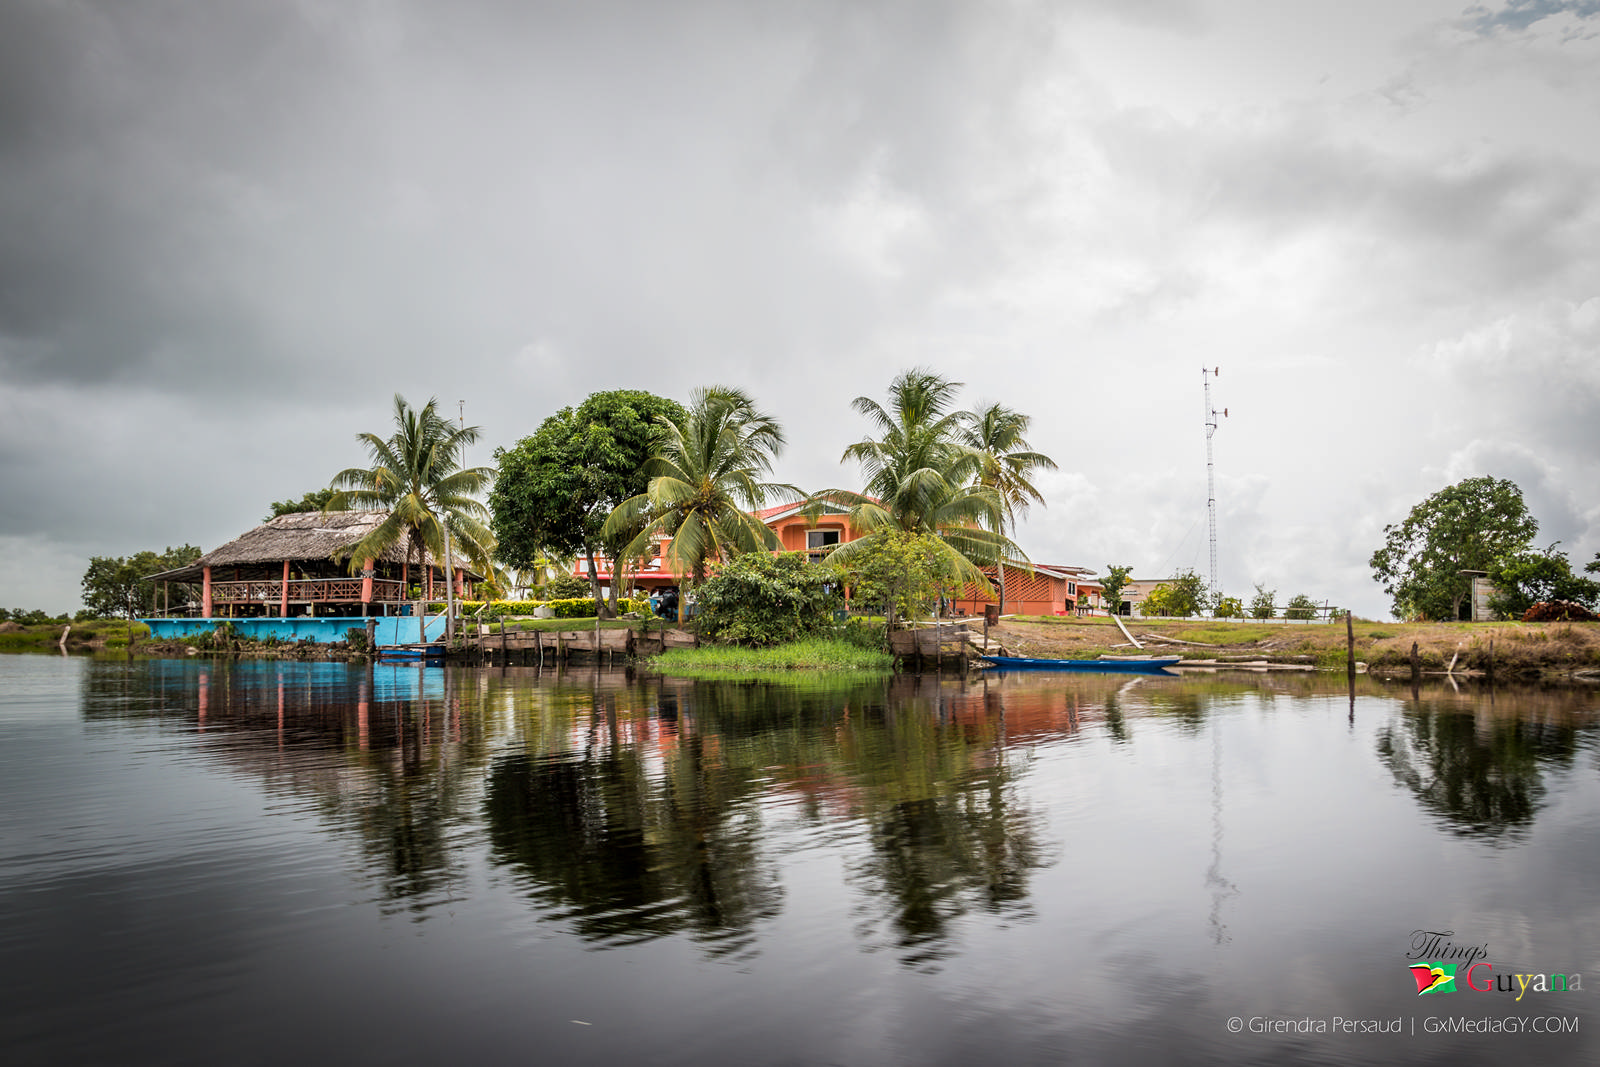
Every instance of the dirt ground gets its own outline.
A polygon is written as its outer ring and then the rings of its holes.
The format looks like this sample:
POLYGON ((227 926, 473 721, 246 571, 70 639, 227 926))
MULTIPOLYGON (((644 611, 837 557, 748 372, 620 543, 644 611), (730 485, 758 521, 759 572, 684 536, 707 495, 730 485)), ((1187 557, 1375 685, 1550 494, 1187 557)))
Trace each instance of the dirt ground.
MULTIPOLYGON (((1330 668, 1343 668, 1347 658, 1346 624, 1238 622, 1214 620, 1122 620, 1132 635, 1145 647, 1136 649, 1108 617, 1054 619, 1009 617, 992 632, 1011 654, 1055 658, 1086 658, 1104 653, 1121 655, 1147 653, 1222 660, 1265 659, 1272 662, 1311 663, 1330 668)), ((1386 623, 1357 620, 1353 624, 1357 659, 1375 672, 1409 671, 1412 645, 1416 643, 1419 666, 1425 672, 1442 671, 1454 661, 1454 669, 1520 676, 1600 673, 1600 623, 1386 623)))

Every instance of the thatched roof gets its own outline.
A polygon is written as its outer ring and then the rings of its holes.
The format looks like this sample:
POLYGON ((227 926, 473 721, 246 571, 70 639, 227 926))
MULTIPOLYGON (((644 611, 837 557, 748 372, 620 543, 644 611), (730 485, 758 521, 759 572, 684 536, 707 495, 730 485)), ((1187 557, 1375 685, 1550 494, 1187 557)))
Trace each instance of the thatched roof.
MULTIPOLYGON (((301 561, 325 561, 357 542, 385 520, 388 513, 380 511, 295 512, 276 517, 233 540, 205 554, 188 566, 149 576, 153 580, 200 581, 203 567, 236 566, 301 561)), ((406 562, 406 544, 401 542, 382 555, 381 560, 398 564, 406 562)), ((425 554, 424 562, 443 567, 440 563, 425 554)))

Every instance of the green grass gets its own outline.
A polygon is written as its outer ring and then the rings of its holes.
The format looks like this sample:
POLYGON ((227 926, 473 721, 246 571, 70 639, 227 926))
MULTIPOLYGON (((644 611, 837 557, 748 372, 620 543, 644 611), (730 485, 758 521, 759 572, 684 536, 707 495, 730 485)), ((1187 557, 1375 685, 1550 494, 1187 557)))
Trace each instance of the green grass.
POLYGON ((1251 643, 1282 635, 1282 628, 1269 624, 1236 622, 1232 623, 1174 628, 1172 635, 1182 640, 1220 646, 1251 643))
POLYGON ((813 638, 767 648, 754 649, 728 645, 705 646, 693 649, 671 649, 651 659, 650 666, 665 673, 695 677, 713 677, 744 676, 775 671, 802 670, 851 671, 887 671, 893 669, 893 658, 886 652, 864 649, 848 642, 829 639, 813 638))
MULTIPOLYGON (((43 651, 57 649, 63 629, 70 625, 69 648, 81 648, 85 642, 102 637, 109 648, 126 647, 130 625, 123 620, 109 619, 93 619, 68 623, 58 622, 29 625, 20 630, 0 632, 0 651, 43 651)), ((148 627, 139 623, 132 623, 130 632, 135 640, 146 640, 149 635, 148 627)))

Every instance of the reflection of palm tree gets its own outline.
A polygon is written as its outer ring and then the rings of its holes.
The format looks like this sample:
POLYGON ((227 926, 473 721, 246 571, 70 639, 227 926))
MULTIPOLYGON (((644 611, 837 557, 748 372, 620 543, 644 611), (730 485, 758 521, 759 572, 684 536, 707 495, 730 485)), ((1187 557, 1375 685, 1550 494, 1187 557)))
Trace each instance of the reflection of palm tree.
POLYGON ((1046 864, 1038 841, 1035 815, 1018 806, 1011 790, 1013 775, 993 737, 1001 724, 998 712, 977 735, 960 723, 939 723, 935 716, 901 704, 908 713, 854 725, 848 774, 865 788, 873 851, 857 872, 893 902, 892 922, 907 963, 922 964, 948 953, 951 921, 973 907, 1000 914, 1027 908, 1029 872, 1046 864))
POLYGON ((749 943, 755 923, 776 914, 780 892, 775 871, 759 859, 760 826, 742 798, 753 789, 754 773, 711 766, 705 758, 702 737, 684 736, 660 786, 653 783, 639 752, 631 746, 608 747, 586 758, 538 758, 520 754, 500 760, 490 772, 486 806, 496 861, 514 865, 532 877, 535 896, 570 916, 581 937, 611 943, 653 938, 687 930, 709 945, 713 957, 733 952, 749 943))
POLYGON ((1472 715, 1443 709, 1415 711, 1378 732, 1378 753, 1399 781, 1414 793, 1424 807, 1443 816, 1457 832, 1491 837, 1518 832, 1531 825, 1544 793, 1540 763, 1546 761, 1571 762, 1575 752, 1575 731, 1570 726, 1514 720, 1481 722, 1472 715))

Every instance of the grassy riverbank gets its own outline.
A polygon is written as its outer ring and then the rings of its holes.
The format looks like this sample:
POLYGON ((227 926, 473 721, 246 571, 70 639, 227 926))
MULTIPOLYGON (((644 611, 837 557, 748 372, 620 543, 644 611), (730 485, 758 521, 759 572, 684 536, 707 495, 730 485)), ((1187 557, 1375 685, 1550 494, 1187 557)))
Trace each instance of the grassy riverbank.
POLYGON ((710 645, 689 649, 671 649, 649 661, 651 668, 669 674, 698 677, 759 674, 763 672, 802 670, 835 671, 885 671, 893 669, 893 658, 886 653, 867 649, 846 641, 827 639, 808 639, 772 647, 756 649, 727 645, 710 645))
POLYGON ((125 648, 131 639, 136 643, 149 637, 149 628, 139 623, 130 624, 123 620, 95 619, 66 624, 57 622, 0 629, 0 652, 50 652, 60 648, 63 631, 67 631, 67 646, 69 650, 81 650, 94 648, 125 648))
MULTIPOLYGON (((1493 670, 1497 675, 1530 677, 1600 671, 1600 624, 1568 623, 1403 623, 1356 620, 1353 625, 1357 658, 1375 672, 1408 672, 1413 642, 1422 671, 1443 671, 1455 657, 1455 670, 1493 670)), ((1343 669, 1347 654, 1347 632, 1343 620, 1333 624, 1268 623, 1256 620, 1122 620, 1146 652, 1198 658, 1262 658, 1270 661, 1312 663, 1325 668, 1343 669)), ((1007 649, 1021 655, 1089 659, 1097 655, 1138 653, 1110 618, 1045 618, 1013 617, 1003 620, 995 633, 1007 649)))
MULTIPOLYGON (((1143 648, 1135 649, 1110 618, 1007 617, 992 631, 1010 654, 1073 659, 1142 652, 1208 659, 1261 659, 1343 669, 1347 654, 1345 625, 1272 623, 1243 620, 1123 620, 1143 648)), ((1422 672, 1443 672, 1453 661, 1455 671, 1490 671, 1503 678, 1600 677, 1600 623, 1402 623, 1355 620, 1356 657, 1375 673, 1408 673, 1413 642, 1422 672)), ((651 667, 667 673, 718 676, 792 670, 819 671, 890 670, 891 657, 847 640, 809 640, 766 650, 710 645, 695 649, 676 649, 650 661, 651 667)), ((132 636, 135 651, 158 655, 192 655, 194 641, 152 645, 145 626, 116 619, 72 622, 67 640, 68 650, 124 649, 132 636)), ((0 629, 0 652, 55 652, 66 624, 54 623, 0 629)), ((208 653, 319 658, 333 654, 331 649, 230 642, 225 649, 204 648, 208 653)), ((595 620, 524 620, 513 624, 523 629, 556 630, 591 629, 595 620)), ((601 629, 642 628, 638 620, 606 620, 601 629)), ((650 620, 650 629, 661 629, 661 620, 650 620)), ((338 657, 348 657, 351 651, 339 646, 338 657)))

